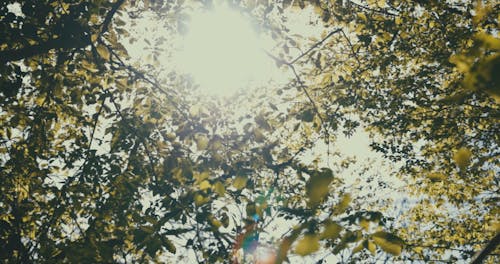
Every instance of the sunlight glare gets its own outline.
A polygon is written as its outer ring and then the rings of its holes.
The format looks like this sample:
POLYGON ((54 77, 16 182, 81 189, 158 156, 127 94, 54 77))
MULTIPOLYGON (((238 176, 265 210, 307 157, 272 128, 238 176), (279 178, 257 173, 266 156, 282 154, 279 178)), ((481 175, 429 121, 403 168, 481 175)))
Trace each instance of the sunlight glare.
POLYGON ((264 76, 273 62, 264 54, 262 44, 249 22, 237 11, 221 4, 212 10, 203 12, 197 12, 192 15, 188 25, 188 32, 184 39, 183 49, 180 53, 179 66, 181 70, 191 75, 204 93, 214 95, 230 95, 240 89, 250 86, 253 81, 257 81, 264 76))

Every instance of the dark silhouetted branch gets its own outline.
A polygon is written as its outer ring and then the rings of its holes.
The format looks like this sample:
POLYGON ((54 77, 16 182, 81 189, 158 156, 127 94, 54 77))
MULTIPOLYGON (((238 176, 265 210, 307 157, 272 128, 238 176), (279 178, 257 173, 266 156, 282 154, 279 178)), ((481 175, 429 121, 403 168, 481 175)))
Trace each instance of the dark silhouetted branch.
MULTIPOLYGON (((88 46, 90 43, 90 36, 65 37, 64 36, 57 38, 53 38, 35 45, 27 46, 22 48, 16 49, 12 49, 0 51, 0 65, 10 62, 28 58, 38 55, 47 53, 53 49, 67 49, 82 48, 88 46)), ((114 3, 111 9, 107 14, 101 26, 100 35, 107 31, 114 15, 115 15, 117 11, 126 0, 119 0, 114 3)))
POLYGON ((494 238, 479 252, 474 256, 472 261, 471 264, 479 264, 483 262, 486 258, 489 255, 497 248, 500 243, 500 232, 498 232, 494 238))
POLYGON ((337 29, 331 32, 321 40, 310 47, 308 50, 297 57, 290 62, 289 63, 289 64, 293 64, 299 60, 321 44, 333 35, 342 31, 342 29, 337 29))

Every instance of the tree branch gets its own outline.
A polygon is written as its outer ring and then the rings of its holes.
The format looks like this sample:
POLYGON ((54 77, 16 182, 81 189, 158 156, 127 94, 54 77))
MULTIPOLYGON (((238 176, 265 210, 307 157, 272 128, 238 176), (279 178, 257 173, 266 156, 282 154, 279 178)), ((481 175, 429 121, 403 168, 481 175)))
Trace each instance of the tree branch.
POLYGON ((374 9, 364 5, 356 3, 357 2, 349 1, 349 4, 352 4, 357 7, 361 9, 367 10, 376 13, 378 13, 390 16, 398 16, 398 14, 391 13, 385 10, 381 9, 374 9))
POLYGON ((110 11, 107 13, 105 18, 102 24, 101 23, 101 28, 100 35, 104 34, 109 28, 110 22, 111 24, 112 19, 116 13, 118 9, 122 6, 125 1, 126 0, 118 0, 118 1, 114 3, 110 11))
POLYGON ((32 57, 36 55, 44 54, 49 52, 50 50, 60 48, 82 48, 88 45, 89 43, 72 40, 74 41, 69 41, 63 38, 54 38, 56 39, 51 39, 36 45, 28 46, 18 49, 6 50, 0 51, 0 65, 4 65, 9 62, 16 61, 32 57))
POLYGON ((479 264, 483 262, 486 258, 489 255, 497 248, 500 243, 500 232, 498 232, 494 238, 479 252, 474 256, 472 261, 471 264, 479 264))
POLYGON ((339 28, 331 32, 321 40, 310 47, 308 50, 297 57, 290 62, 288 64, 292 65, 314 49, 320 45, 329 38, 333 35, 342 31, 343 30, 339 28))
MULTIPOLYGON (((83 48, 87 46, 91 43, 90 36, 66 37, 63 36, 58 38, 53 38, 35 45, 27 46, 22 48, 5 50, 0 51, 0 65, 4 65, 9 62, 16 61, 29 58, 38 55, 47 53, 53 49, 64 49, 83 48)), ((126 0, 119 0, 114 3, 111 9, 107 14, 101 26, 100 34, 105 33, 108 29, 113 17, 121 6, 126 0)))

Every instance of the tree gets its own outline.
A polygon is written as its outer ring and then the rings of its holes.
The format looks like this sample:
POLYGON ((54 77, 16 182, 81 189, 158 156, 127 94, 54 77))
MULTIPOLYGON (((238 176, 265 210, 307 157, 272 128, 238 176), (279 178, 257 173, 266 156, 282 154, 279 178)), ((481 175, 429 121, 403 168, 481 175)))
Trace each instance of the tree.
POLYGON ((276 248, 271 261, 280 263, 296 256, 331 254, 349 257, 349 261, 370 261, 370 255, 385 252, 408 260, 440 258, 446 250, 459 250, 461 258, 468 259, 494 236, 493 232, 485 233, 480 227, 498 215, 495 206, 498 178, 498 134, 498 81, 493 73, 498 67, 498 39, 492 34, 498 22, 495 4, 449 6, 444 4, 389 1, 350 2, 284 1, 283 5, 248 1, 234 3, 249 12, 284 45, 307 47, 301 55, 293 57, 285 48, 282 55, 268 54, 296 77, 279 94, 283 101, 299 101, 282 111, 262 97, 250 102, 261 106, 257 112, 241 113, 219 101, 202 101, 192 91, 194 86, 186 76, 174 73, 166 80, 160 80, 151 65, 132 66, 122 42, 129 39, 126 24, 146 13, 177 17, 171 32, 182 31, 184 1, 95 1, 11 1, 0 4, 0 88, 1 156, 0 228, 1 260, 9 263, 52 262, 143 262, 168 260, 177 252, 191 252, 198 262, 251 261, 259 245, 276 248), (412 191, 425 197, 408 214, 409 228, 403 228, 379 211, 357 206, 338 176, 346 166, 324 168, 303 162, 300 156, 322 138, 330 145, 338 132, 351 133, 361 124, 352 114, 360 114, 361 121, 375 134, 384 135, 384 142, 374 142, 372 146, 392 160, 405 162, 400 175, 419 183, 412 191), (312 5, 328 31, 323 39, 312 42, 287 35, 287 30, 273 25, 284 16, 289 4, 300 9, 312 5), (458 217, 436 216, 436 211, 420 206, 436 202, 438 209, 468 205, 470 209, 458 217), (279 238, 266 235, 276 217, 297 224, 279 238), (436 229, 418 230, 419 224, 435 221, 436 229), (13 11, 13 5, 20 7, 20 14, 13 11), (439 187, 445 181, 450 188, 439 187))
POLYGON ((411 225, 400 230, 407 243, 407 258, 424 260, 446 258, 444 252, 451 252, 451 258, 469 258, 495 235, 496 230, 485 230, 484 225, 493 225, 498 216, 496 203, 498 190, 498 108, 499 82, 496 75, 499 65, 498 51, 500 42, 494 30, 498 25, 498 5, 488 1, 445 3, 430 1, 339 1, 333 3, 313 2, 318 14, 331 29, 316 49, 303 56, 305 63, 315 63, 308 75, 313 80, 309 88, 313 99, 320 106, 316 114, 327 120, 325 127, 337 126, 339 118, 332 118, 330 109, 336 109, 335 114, 357 112, 373 135, 383 135, 379 141, 374 137, 372 147, 396 162, 405 162, 400 174, 409 184, 408 188, 414 195, 422 197, 409 213, 411 225))

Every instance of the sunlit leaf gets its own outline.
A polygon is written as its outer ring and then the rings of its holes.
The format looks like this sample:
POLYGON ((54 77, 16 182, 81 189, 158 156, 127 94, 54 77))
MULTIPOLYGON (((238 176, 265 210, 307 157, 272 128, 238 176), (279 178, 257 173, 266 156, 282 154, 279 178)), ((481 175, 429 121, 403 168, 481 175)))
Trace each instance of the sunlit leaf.
POLYGON ((220 196, 224 196, 225 192, 225 188, 223 183, 219 181, 217 181, 213 186, 215 192, 220 196))
POLYGON ((295 253, 302 256, 305 256, 315 252, 319 250, 320 246, 319 239, 316 235, 310 234, 305 234, 303 238, 298 241, 296 246, 295 249, 295 253))
POLYGON ((198 150, 205 150, 207 148, 209 141, 208 137, 204 134, 198 134, 196 138, 197 146, 198 150))
POLYGON ((103 45, 99 45, 96 47, 97 51, 102 58, 106 60, 109 60, 110 58, 110 53, 107 47, 103 45))
POLYGON ((366 232, 369 229, 370 225, 370 221, 364 218, 362 218, 359 222, 359 226, 362 227, 366 232))
POLYGON ((234 179, 233 184, 233 185, 236 189, 240 190, 246 187, 247 182, 248 178, 245 176, 238 176, 234 179))
POLYGON ((472 155, 472 152, 467 148, 463 147, 459 149, 454 153, 453 158, 458 167, 462 170, 466 169, 467 167, 470 163, 472 155))
POLYGON ((334 222, 329 221, 325 223, 323 232, 321 234, 321 239, 336 239, 338 236, 339 238, 340 233, 342 230, 342 226, 334 222))
POLYGON ((201 182, 199 186, 200 190, 205 190, 210 188, 211 187, 211 183, 210 185, 209 181, 205 180, 201 182))
POLYGON ((448 177, 442 173, 436 172, 432 172, 434 173, 428 173, 427 176, 431 181, 436 182, 442 181, 446 179, 448 177))
POLYGON ((340 202, 334 207, 335 213, 336 214, 340 214, 344 212, 347 208, 349 205, 351 201, 351 195, 349 194, 344 194, 341 198, 340 202))
POLYGON ((370 240, 368 240, 366 244, 366 248, 369 250, 372 255, 375 255, 376 253, 376 245, 370 240))
POLYGON ((404 241, 400 238, 399 237, 387 232, 380 231, 373 234, 372 233, 372 238, 375 244, 379 246, 383 250, 386 252, 396 256, 400 255, 403 249, 404 243, 404 241))

